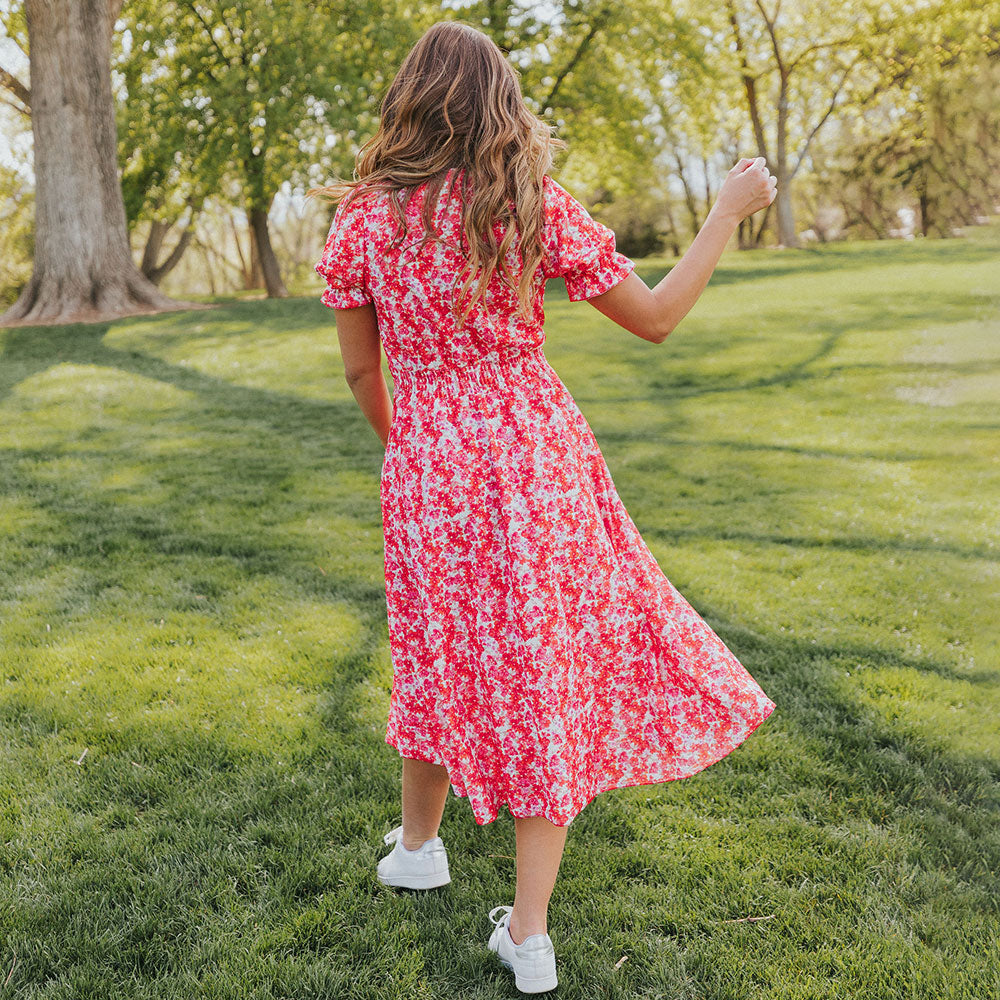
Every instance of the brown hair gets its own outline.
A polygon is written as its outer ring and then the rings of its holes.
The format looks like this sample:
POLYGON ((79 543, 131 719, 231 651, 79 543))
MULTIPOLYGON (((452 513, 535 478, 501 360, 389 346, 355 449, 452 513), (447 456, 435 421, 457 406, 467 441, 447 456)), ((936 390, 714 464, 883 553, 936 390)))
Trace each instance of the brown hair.
POLYGON ((405 207, 421 183, 428 184, 421 215, 425 232, 420 249, 430 240, 443 241, 432 229, 433 214, 448 170, 455 168, 448 196, 461 175, 463 249, 468 261, 467 274, 457 298, 461 301, 479 275, 475 292, 457 318, 460 327, 477 301, 485 300, 487 286, 498 268, 510 286, 517 288, 520 314, 527 317, 531 309, 533 276, 543 257, 543 178, 552 166, 553 150, 567 145, 552 134, 554 129, 526 107, 520 90, 519 73, 490 38, 471 24, 447 19, 431 26, 408 52, 382 101, 378 131, 358 152, 353 179, 308 191, 339 201, 347 195, 349 201, 369 191, 386 191, 397 226, 393 246, 406 236, 405 207), (504 260, 517 231, 524 270, 517 286, 504 260), (492 227, 498 219, 507 225, 498 245, 492 227), (406 191, 402 206, 397 194, 406 191))

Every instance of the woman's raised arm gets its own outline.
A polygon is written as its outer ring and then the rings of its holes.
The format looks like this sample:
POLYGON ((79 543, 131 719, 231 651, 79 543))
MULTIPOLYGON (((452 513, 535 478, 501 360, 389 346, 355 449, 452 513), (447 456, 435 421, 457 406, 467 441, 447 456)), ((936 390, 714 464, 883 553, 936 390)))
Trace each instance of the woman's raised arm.
POLYGON ((607 291, 587 300, 596 308, 626 330, 648 341, 662 343, 689 311, 703 292, 726 246, 742 219, 772 203, 776 193, 776 180, 768 171, 763 156, 754 160, 742 159, 731 169, 705 222, 683 257, 652 290, 635 271, 607 291))

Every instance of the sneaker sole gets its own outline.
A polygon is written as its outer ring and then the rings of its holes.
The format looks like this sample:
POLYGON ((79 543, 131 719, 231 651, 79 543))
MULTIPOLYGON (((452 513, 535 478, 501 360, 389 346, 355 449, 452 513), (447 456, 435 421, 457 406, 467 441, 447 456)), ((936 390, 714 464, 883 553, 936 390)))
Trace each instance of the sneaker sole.
POLYGON ((510 963, 498 955, 499 962, 508 969, 515 973, 515 985, 521 992, 530 993, 535 993, 544 992, 555 988, 558 984, 557 976, 555 974, 540 978, 531 979, 519 976, 510 963))
POLYGON ((449 871, 421 876, 410 876, 404 875, 384 877, 377 876, 381 883, 388 886, 415 889, 426 889, 438 887, 449 884, 451 880, 449 871))

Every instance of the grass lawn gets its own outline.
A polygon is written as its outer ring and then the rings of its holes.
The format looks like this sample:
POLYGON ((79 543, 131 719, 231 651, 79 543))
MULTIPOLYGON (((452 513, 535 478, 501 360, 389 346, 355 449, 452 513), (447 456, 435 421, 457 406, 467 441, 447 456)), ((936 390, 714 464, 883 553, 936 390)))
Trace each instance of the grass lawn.
MULTIPOLYGON (((450 796, 441 832, 450 850, 453 883, 424 895, 382 888, 373 877, 384 833, 399 822, 400 758, 383 740, 392 671, 387 642, 378 484, 382 451, 344 383, 331 313, 312 288, 302 299, 222 302, 220 308, 95 325, 0 330, 0 998, 464 999, 520 996, 487 947, 489 907, 513 901, 513 819, 477 827, 466 800, 450 796)), ((641 342, 550 284, 546 352, 593 426, 625 504, 669 577, 778 703, 773 716, 732 755, 690 779, 602 793, 574 821, 549 914, 563 998, 704 1000, 989 999, 1000 995, 1000 574, 1000 228, 991 227, 959 240, 837 245, 798 251, 727 253, 700 302, 662 346, 641 342)), ((670 262, 650 259, 639 270, 652 285, 670 262)))

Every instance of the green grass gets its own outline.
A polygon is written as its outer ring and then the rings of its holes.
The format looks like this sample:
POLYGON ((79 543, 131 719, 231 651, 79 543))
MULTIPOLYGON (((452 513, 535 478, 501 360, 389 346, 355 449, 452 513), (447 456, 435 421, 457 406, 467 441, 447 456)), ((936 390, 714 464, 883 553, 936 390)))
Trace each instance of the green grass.
MULTIPOLYGON (((520 995, 486 948, 489 906, 512 902, 513 820, 476 827, 466 800, 450 797, 441 832, 449 847, 454 882, 424 896, 383 888, 373 878, 383 833, 399 821, 399 758, 383 741, 390 686, 378 493, 381 449, 343 381, 332 314, 310 297, 283 301, 226 301, 217 309, 86 326, 0 330, 0 844, 0 998, 134 998, 502 998, 520 995)), ((600 794, 574 822, 549 915, 563 998, 983 1000, 1000 995, 1000 676, 998 664, 1000 477, 1000 232, 994 226, 962 240, 828 246, 798 251, 727 254, 698 305, 662 346, 643 343, 550 285, 546 353, 593 425, 624 501, 667 574, 778 703, 773 717, 729 757, 691 779, 600 794)), ((640 271, 652 285, 668 262, 645 261, 640 271)))

